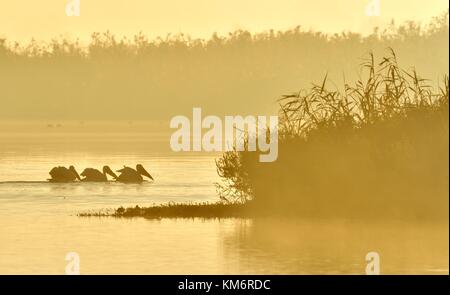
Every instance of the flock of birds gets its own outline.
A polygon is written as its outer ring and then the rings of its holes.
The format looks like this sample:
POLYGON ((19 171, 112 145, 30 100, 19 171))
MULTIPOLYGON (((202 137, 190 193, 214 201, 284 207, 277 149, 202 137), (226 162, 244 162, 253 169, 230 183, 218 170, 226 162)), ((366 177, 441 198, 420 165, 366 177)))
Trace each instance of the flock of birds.
POLYGON ((120 175, 116 175, 109 166, 104 166, 102 172, 97 169, 91 168, 87 168, 79 175, 73 165, 68 168, 62 166, 54 167, 49 173, 51 177, 48 181, 53 182, 61 183, 68 182, 80 181, 85 182, 107 182, 108 180, 107 175, 110 175, 115 181, 123 183, 142 183, 144 180, 143 176, 153 180, 153 178, 146 170, 141 164, 137 164, 135 169, 125 166, 123 168, 116 171, 120 173, 120 175))

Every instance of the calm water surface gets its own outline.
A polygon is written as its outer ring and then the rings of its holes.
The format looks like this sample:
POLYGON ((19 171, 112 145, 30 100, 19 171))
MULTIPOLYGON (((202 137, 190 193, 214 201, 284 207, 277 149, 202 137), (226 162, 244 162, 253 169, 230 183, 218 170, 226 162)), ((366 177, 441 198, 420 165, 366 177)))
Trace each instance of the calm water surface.
POLYGON ((361 223, 342 220, 289 220, 259 219, 255 220, 233 219, 216 220, 180 219, 147 220, 142 218, 125 219, 105 218, 84 218, 75 216, 80 212, 137 205, 142 206, 170 202, 201 202, 218 200, 213 183, 218 181, 214 164, 215 155, 172 154, 159 148, 168 142, 156 138, 146 141, 139 136, 125 136, 121 138, 104 136, 27 136, 20 134, 0 137, 0 274, 63 274, 66 266, 65 255, 69 252, 78 252, 81 262, 81 274, 161 274, 235 273, 305 274, 364 273, 366 253, 374 250, 381 255, 381 273, 448 273, 448 223, 442 224, 427 223, 415 224, 382 220, 361 223), (85 166, 99 168, 106 163, 114 169, 142 162, 157 181, 140 185, 75 183, 71 184, 55 184, 43 183, 54 165, 75 165, 80 173, 85 166))

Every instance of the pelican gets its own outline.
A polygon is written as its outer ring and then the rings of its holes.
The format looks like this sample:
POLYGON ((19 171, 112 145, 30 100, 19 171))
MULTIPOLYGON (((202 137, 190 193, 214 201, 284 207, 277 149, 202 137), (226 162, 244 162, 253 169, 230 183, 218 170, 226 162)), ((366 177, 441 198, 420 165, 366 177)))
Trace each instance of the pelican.
POLYGON ((115 179, 117 179, 117 175, 111 170, 109 166, 104 166, 102 170, 104 172, 100 172, 99 170, 92 168, 86 168, 80 175, 84 177, 81 181, 90 182, 106 182, 108 181, 107 176, 107 174, 111 176, 115 179))
POLYGON ((116 181, 126 183, 140 183, 144 181, 144 180, 142 176, 145 176, 153 180, 153 178, 145 169, 141 164, 137 164, 136 166, 136 170, 132 168, 125 166, 121 169, 116 171, 121 173, 116 179, 116 181))
POLYGON ((68 168, 61 166, 57 166, 59 167, 54 167, 49 173, 51 177, 48 181, 53 182, 72 182, 76 180, 76 179, 81 180, 80 176, 79 175, 75 169, 73 165, 68 168))

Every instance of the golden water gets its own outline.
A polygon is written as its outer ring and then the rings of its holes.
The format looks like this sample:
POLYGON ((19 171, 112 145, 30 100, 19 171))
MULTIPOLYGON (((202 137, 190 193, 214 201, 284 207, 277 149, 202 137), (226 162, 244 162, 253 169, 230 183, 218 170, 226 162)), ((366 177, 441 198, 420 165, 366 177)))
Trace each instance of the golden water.
POLYGON ((214 155, 172 154, 160 147, 166 145, 165 137, 147 139, 137 135, 57 135, 3 134, 0 139, 0 274, 64 274, 66 265, 65 256, 70 251, 80 255, 80 269, 82 274, 194 274, 229 273, 308 274, 365 273, 365 255, 371 251, 379 252, 381 273, 448 273, 449 249, 448 223, 421 223, 381 220, 360 222, 345 220, 224 219, 220 220, 180 219, 147 220, 143 218, 121 219, 107 217, 99 218, 83 218, 75 215, 80 212, 125 206, 148 206, 155 203, 218 200, 213 183, 218 181, 215 170, 214 155), (75 165, 79 172, 85 167, 101 168, 106 163, 116 170, 125 164, 132 165, 142 163, 155 178, 156 182, 139 185, 127 185, 112 183, 96 183, 50 184, 44 182, 51 167, 58 165, 75 165))

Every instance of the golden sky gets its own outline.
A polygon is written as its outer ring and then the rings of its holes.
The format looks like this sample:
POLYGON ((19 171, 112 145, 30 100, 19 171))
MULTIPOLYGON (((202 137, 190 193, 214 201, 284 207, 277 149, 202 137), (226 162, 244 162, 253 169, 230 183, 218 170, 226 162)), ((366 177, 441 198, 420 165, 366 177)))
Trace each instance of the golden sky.
POLYGON ((80 0, 80 16, 70 18, 66 14, 66 3, 78 0, 0 0, 0 38, 6 38, 10 40, 27 41, 33 37, 39 40, 44 40, 60 35, 87 40, 92 32, 109 30, 117 35, 130 35, 141 31, 152 37, 169 33, 183 32, 195 37, 209 37, 214 31, 222 34, 238 29, 244 29, 252 31, 262 31, 270 29, 282 30, 300 25, 305 28, 329 32, 338 32, 345 30, 364 32, 371 31, 371 27, 388 23, 390 19, 395 18, 397 22, 408 20, 424 20, 448 10, 448 0, 80 0), (365 8, 369 3, 380 1, 380 17, 370 17, 366 15, 365 8))

